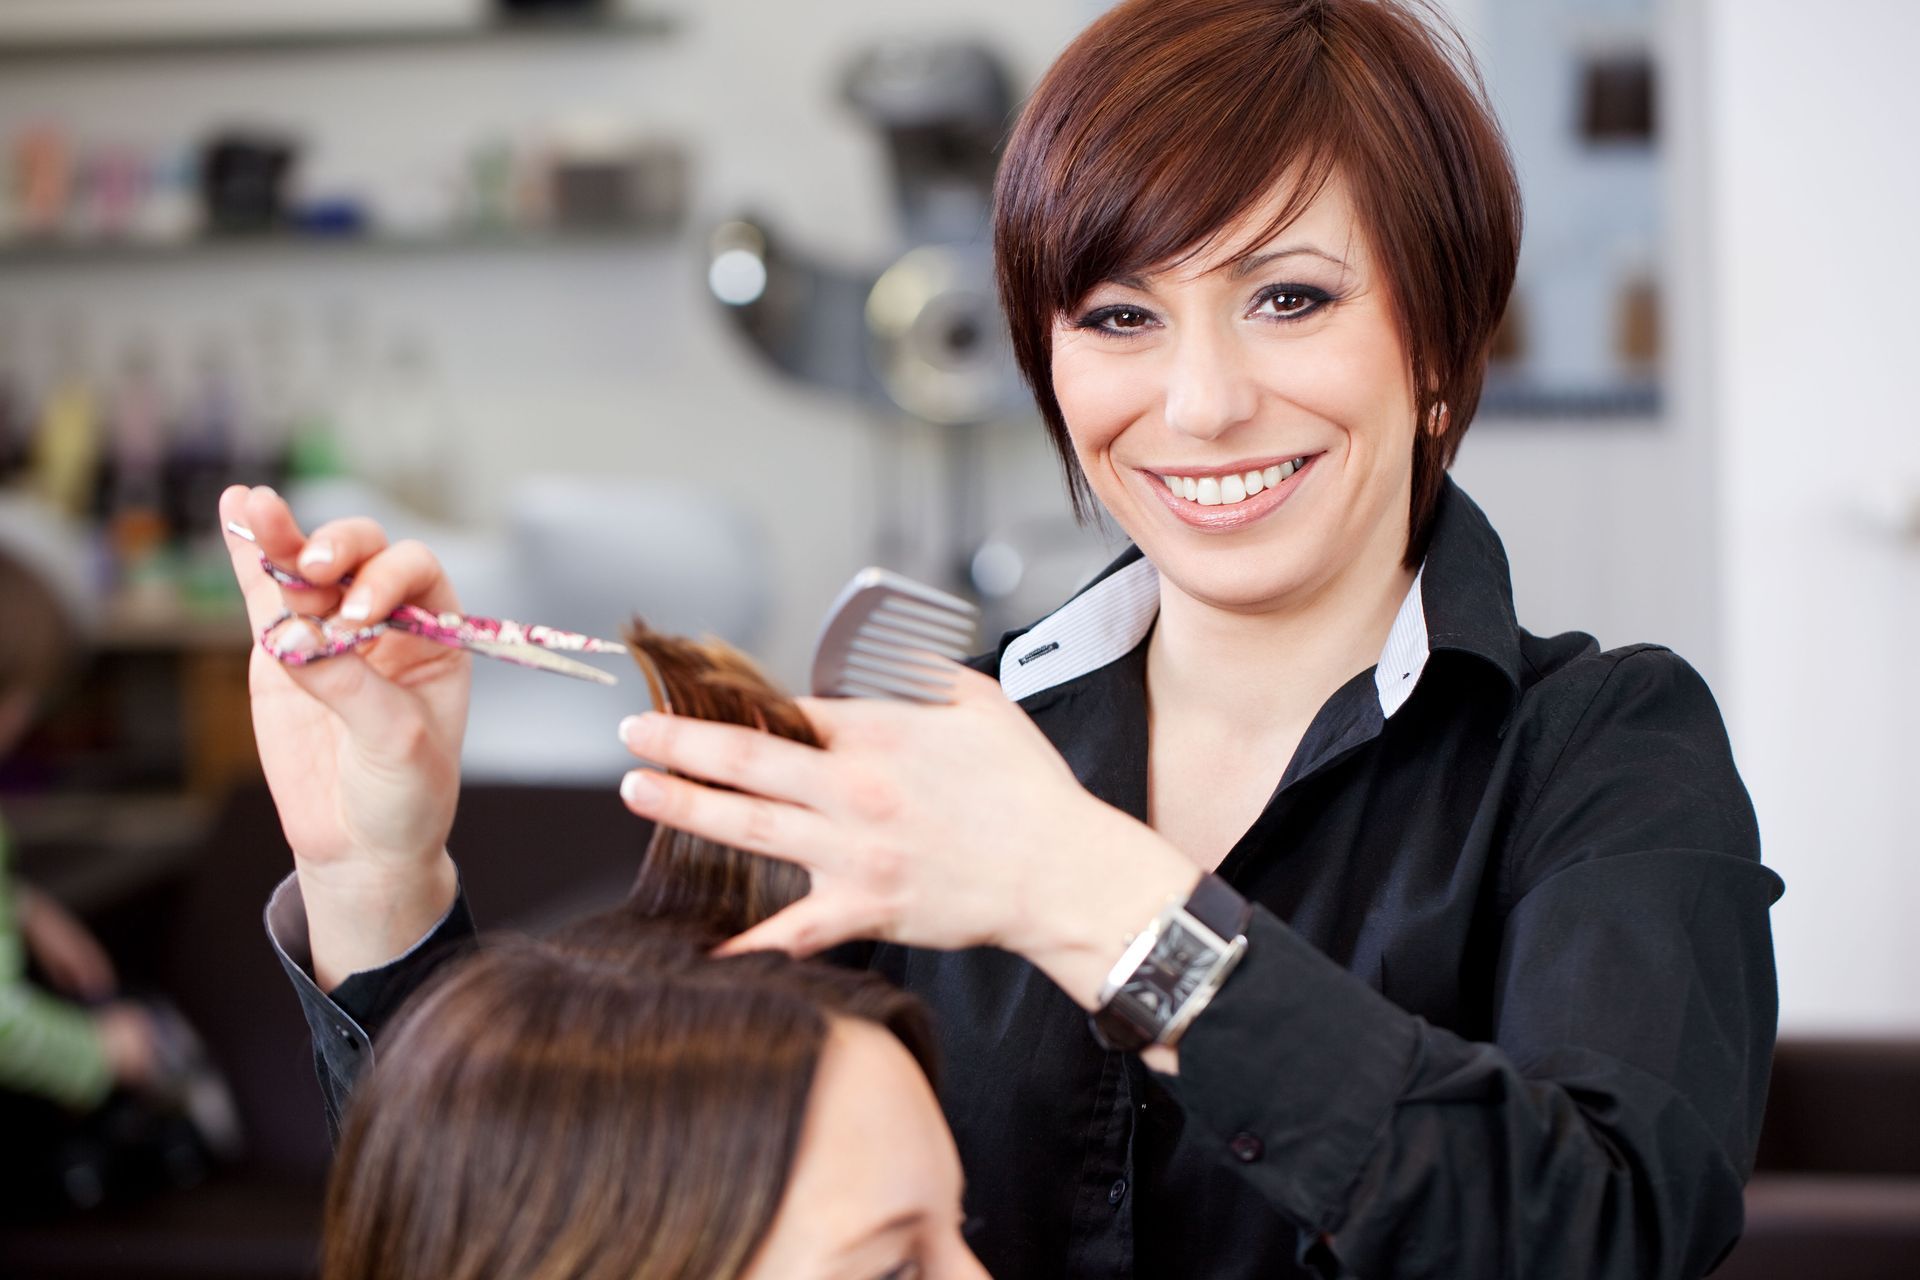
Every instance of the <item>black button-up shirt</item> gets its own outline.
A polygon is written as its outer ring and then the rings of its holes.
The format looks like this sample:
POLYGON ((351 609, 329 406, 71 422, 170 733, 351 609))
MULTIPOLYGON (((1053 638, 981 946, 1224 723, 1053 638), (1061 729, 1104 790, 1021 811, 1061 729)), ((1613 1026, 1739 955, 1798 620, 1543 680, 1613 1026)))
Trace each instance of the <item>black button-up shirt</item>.
MULTIPOLYGON (((1711 694, 1684 660, 1652 644, 1604 652, 1584 633, 1537 638, 1516 624, 1504 551, 1480 510, 1449 482, 1425 561, 1380 664, 1339 689, 1320 710, 1262 813, 1219 868, 1256 906, 1243 963, 1182 1041, 1178 1078, 1097 1047, 1082 1011, 1027 962, 1004 952, 868 947, 865 959, 935 1007, 944 1039, 943 1101, 968 1172, 976 1251, 998 1280, 1145 1277, 1677 1277, 1702 1275, 1737 1238, 1768 1073, 1777 1002, 1767 912, 1781 885, 1759 862, 1755 820, 1711 694)), ((1151 629, 1152 570, 1132 550, 1062 610, 983 657, 1097 797, 1144 819, 1147 790, 1146 632, 1151 629)), ((306 973, 297 888, 289 882, 269 910, 270 925, 307 1009, 331 1114, 368 1056, 367 1035, 472 926, 463 905, 406 957, 322 996, 306 973)))

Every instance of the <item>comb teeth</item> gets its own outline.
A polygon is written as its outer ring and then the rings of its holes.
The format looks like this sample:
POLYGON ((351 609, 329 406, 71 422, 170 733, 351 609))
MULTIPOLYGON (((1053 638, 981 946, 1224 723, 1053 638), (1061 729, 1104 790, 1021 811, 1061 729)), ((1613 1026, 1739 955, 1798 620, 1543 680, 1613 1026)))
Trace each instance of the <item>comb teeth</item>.
POLYGON ((932 653, 957 660, 967 656, 967 647, 964 642, 944 637, 937 638, 902 630, 871 619, 856 629, 854 637, 879 646, 889 646, 894 649, 924 653, 932 653))
MULTIPOLYGON (((850 643, 844 665, 849 668, 861 667, 894 670, 910 667, 919 669, 944 679, 948 678, 943 662, 933 660, 933 650, 883 641, 866 632, 859 632, 850 643)), ((942 659, 950 655, 941 654, 942 659)))
POLYGON ((951 701, 952 682, 934 682, 922 683, 911 680, 895 679, 885 675, 850 671, 839 682, 835 692, 841 696, 868 697, 934 703, 945 703, 951 701))
POLYGON ((868 569, 855 576, 831 610, 815 653, 812 687, 816 693, 828 696, 857 696, 940 703, 951 701, 953 682, 947 663, 965 658, 973 647, 978 609, 970 603, 884 570, 868 569))
POLYGON ((929 620, 916 614, 900 611, 889 601, 873 611, 863 626, 870 627, 883 627, 936 644, 964 650, 973 644, 974 634, 973 618, 969 617, 961 619, 929 620))

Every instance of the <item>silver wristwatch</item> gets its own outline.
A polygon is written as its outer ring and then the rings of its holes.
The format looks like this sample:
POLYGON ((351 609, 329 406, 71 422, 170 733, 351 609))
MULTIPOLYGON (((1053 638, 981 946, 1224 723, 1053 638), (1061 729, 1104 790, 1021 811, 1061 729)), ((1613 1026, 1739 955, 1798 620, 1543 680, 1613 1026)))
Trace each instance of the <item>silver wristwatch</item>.
POLYGON ((1171 903, 1133 940, 1109 974, 1100 994, 1100 1007, 1089 1017, 1095 1039, 1110 1050, 1134 1052, 1153 1044, 1173 1046, 1212 999, 1243 956, 1247 945, 1245 933, 1251 910, 1248 902, 1216 875, 1205 876, 1185 903, 1171 903))

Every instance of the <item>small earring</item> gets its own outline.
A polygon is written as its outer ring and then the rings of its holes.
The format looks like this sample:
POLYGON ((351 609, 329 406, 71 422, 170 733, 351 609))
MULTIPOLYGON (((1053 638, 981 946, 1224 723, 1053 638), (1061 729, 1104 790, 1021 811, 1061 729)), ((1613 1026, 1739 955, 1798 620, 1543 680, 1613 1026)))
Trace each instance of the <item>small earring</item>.
POLYGON ((1428 428, 1430 432, 1437 433, 1443 430, 1450 413, 1448 405, 1444 402, 1439 402, 1433 406, 1428 415, 1428 428))

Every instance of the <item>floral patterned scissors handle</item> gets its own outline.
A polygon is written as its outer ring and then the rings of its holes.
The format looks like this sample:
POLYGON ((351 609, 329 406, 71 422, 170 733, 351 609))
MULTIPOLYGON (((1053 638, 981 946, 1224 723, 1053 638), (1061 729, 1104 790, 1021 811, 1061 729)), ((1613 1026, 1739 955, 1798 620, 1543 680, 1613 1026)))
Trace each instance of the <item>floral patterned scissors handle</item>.
MULTIPOLYGON (((406 603, 383 620, 345 629, 317 616, 286 611, 262 628, 257 638, 263 650, 285 666, 297 666, 350 652, 391 630, 521 665, 608 685, 617 684, 615 675, 563 656, 563 652, 626 654, 626 645, 547 626, 452 612, 437 613, 406 603), (308 626, 321 642, 318 649, 294 649, 285 642, 290 624, 308 626)), ((315 584, 277 565, 263 554, 260 561, 263 571, 276 582, 295 589, 313 589, 315 584)), ((258 542, 251 530, 237 522, 228 522, 226 530, 250 542, 258 542)), ((333 585, 345 588, 353 580, 349 574, 333 585)))

